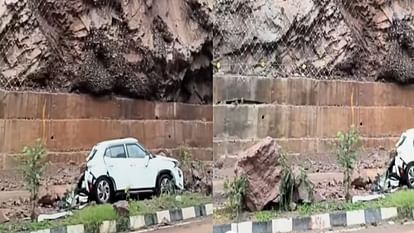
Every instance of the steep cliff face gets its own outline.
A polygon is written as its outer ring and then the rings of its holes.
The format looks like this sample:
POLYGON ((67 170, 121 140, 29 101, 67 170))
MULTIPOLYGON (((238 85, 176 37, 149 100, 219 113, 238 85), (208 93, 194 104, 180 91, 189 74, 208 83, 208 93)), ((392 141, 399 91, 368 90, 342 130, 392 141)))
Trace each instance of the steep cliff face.
POLYGON ((153 100, 189 102, 190 103, 210 103, 212 99, 212 37, 211 6, 202 0, 69 0, 0 0, 0 86, 7 89, 38 89, 52 91, 66 91, 83 92, 98 95, 114 94, 153 100))
POLYGON ((385 80, 403 83, 413 83, 414 72, 411 49, 412 45, 414 4, 411 0, 255 0, 66 0, 0 0, 0 84, 2 88, 23 90, 28 89, 80 92, 102 95, 114 94, 153 100, 199 103, 210 103, 212 92, 212 58, 221 62, 220 72, 282 76, 301 75, 325 79, 348 78, 363 80, 385 80))
POLYGON ((258 73, 279 76, 302 75, 324 79, 349 78, 364 80, 387 80, 403 83, 411 83, 414 77, 414 68, 412 64, 412 55, 409 48, 414 46, 413 29, 414 2, 407 0, 290 0, 221 0, 214 5, 214 58, 221 63, 221 72, 246 73, 258 73))

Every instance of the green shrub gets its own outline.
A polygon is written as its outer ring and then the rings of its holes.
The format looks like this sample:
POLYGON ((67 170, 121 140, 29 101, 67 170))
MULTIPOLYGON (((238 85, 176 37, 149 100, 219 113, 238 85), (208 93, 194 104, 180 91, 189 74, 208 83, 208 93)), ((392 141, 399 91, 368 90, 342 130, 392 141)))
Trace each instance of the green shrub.
POLYGON ((281 154, 279 161, 282 167, 282 179, 280 185, 280 201, 279 205, 281 210, 288 211, 290 210, 290 206, 292 202, 295 182, 295 178, 292 170, 290 166, 288 165, 287 160, 284 154, 281 154))
POLYGON ((226 180, 224 184, 224 186, 227 198, 227 208, 232 211, 232 217, 234 217, 238 218, 238 217, 241 212, 243 208, 244 203, 244 199, 246 195, 248 186, 248 182, 245 176, 241 176, 239 177, 235 177, 233 181, 229 182, 231 181, 226 180))
POLYGON ((23 160, 23 177, 27 188, 30 193, 30 200, 32 204, 31 212, 32 211, 31 217, 33 221, 36 217, 35 214, 36 204, 38 199, 38 195, 41 184, 41 178, 43 175, 44 170, 47 164, 45 160, 46 158, 46 150, 44 145, 40 139, 36 140, 34 147, 28 146, 24 147, 23 152, 24 155, 23 160))
POLYGON ((337 158, 339 165, 343 168, 344 178, 345 197, 348 202, 351 201, 351 197, 350 193, 351 187, 351 179, 353 171, 354 170, 358 152, 361 147, 360 139, 360 135, 358 131, 355 126, 351 126, 348 132, 338 132, 337 135, 336 152, 337 158))

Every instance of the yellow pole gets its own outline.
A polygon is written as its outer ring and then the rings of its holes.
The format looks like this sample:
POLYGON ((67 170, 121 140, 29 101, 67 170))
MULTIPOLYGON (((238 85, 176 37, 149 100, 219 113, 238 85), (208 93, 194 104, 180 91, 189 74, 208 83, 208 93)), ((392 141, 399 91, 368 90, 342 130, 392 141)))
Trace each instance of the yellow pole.
POLYGON ((46 142, 46 131, 45 133, 46 129, 46 100, 43 105, 42 114, 42 138, 44 145, 46 142))
POLYGON ((352 122, 351 121, 352 125, 355 125, 355 117, 354 108, 353 101, 354 93, 352 90, 351 97, 351 114, 352 114, 351 118, 352 122))

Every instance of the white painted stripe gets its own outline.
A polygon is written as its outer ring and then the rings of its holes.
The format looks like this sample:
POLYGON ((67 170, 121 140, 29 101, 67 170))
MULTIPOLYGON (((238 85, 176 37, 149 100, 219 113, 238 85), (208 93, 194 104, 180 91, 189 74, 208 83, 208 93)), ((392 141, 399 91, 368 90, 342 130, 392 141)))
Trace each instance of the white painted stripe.
POLYGON ((100 233, 116 233, 117 229, 116 231, 116 221, 104 221, 100 226, 100 233))
POLYGON ((33 233, 50 233, 50 229, 43 229, 45 230, 41 230, 30 232, 33 233))
POLYGON ((238 232, 238 224, 236 223, 232 223, 231 226, 231 231, 236 232, 238 232))
POLYGON ((213 209, 214 211, 213 204, 207 204, 206 206, 205 204, 206 212, 207 217, 208 216, 213 214, 213 209))
POLYGON ((246 222, 242 222, 238 224, 238 233, 253 233, 252 230, 252 222, 250 221, 246 222))
POLYGON ((134 230, 137 230, 145 226, 145 217, 141 215, 142 216, 131 216, 130 219, 130 228, 134 230))
POLYGON ((80 224, 81 225, 71 225, 67 226, 67 233, 84 233, 84 225, 80 224))
POLYGON ((329 214, 322 214, 318 215, 315 215, 311 216, 311 229, 319 229, 319 230, 331 228, 330 219, 330 218, 329 214))
POLYGON ((279 219, 273 219, 272 222, 272 233, 281 233, 292 232, 293 230, 293 226, 292 219, 290 218, 283 218, 279 219))
POLYGON ((194 218, 196 217, 195 212, 195 211, 194 207, 190 207, 186 208, 183 208, 182 211, 183 216, 183 220, 194 218))
POLYGON ((382 220, 386 220, 394 218, 398 216, 398 213, 397 208, 381 208, 381 216, 382 220))
POLYGON ((364 210, 358 210, 354 211, 348 211, 346 212, 347 220, 347 226, 357 225, 364 224, 365 224, 365 215, 364 210))
POLYGON ((156 213, 157 215, 158 223, 162 223, 165 218, 168 222, 171 222, 170 214, 169 211, 161 211, 156 213))

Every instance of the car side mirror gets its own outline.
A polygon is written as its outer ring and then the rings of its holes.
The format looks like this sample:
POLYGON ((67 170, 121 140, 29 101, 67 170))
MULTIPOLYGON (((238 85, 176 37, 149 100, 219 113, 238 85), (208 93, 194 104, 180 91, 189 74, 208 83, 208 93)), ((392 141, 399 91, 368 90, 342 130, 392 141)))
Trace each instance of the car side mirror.
POLYGON ((147 154, 147 158, 145 167, 148 167, 149 163, 149 162, 152 158, 153 157, 149 154, 147 154))

